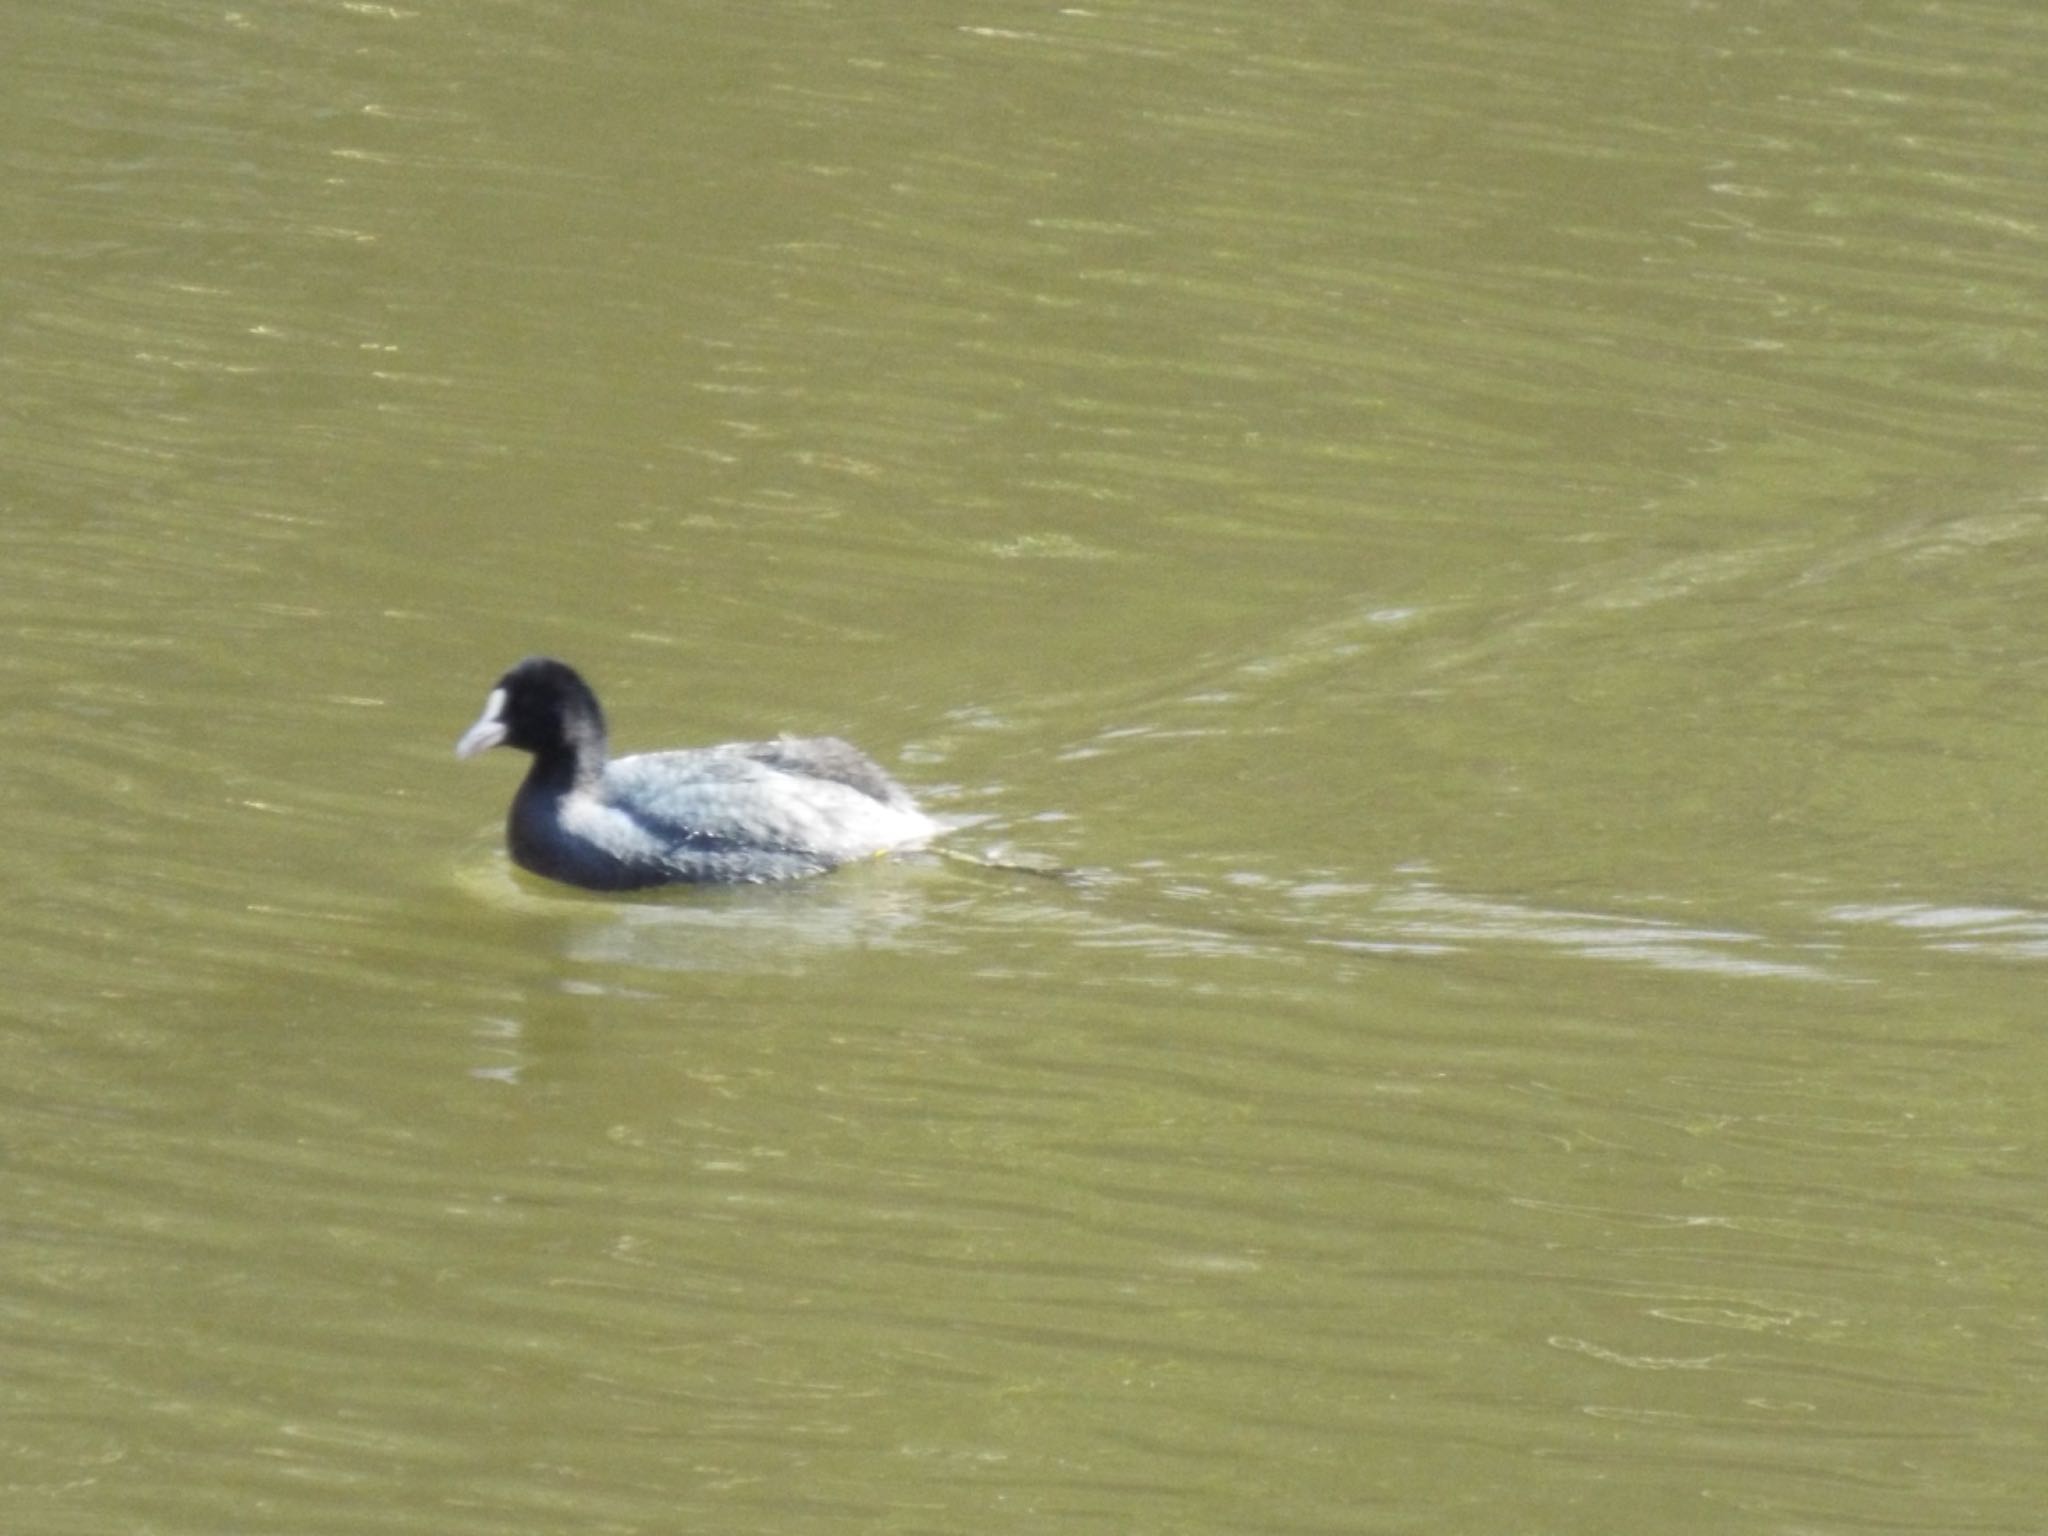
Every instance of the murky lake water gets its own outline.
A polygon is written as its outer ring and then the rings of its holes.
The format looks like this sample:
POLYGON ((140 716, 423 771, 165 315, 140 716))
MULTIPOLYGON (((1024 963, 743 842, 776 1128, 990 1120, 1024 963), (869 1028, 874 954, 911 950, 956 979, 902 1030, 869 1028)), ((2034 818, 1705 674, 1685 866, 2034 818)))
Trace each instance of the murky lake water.
POLYGON ((1 1280, 0 1493, 9 1532, 2034 1531, 2048 1502, 2048 1222, 2043 1216, 2048 420, 2048 21, 2033 4, 1299 4, 192 8, 95 0, 21 11, 0 61, 7 687, 1 1280), (988 847, 1066 866, 1065 880, 939 861, 869 866, 799 887, 599 900, 527 882, 498 848, 517 764, 448 755, 499 669, 543 649, 589 671, 628 749, 801 729, 861 741, 988 847))

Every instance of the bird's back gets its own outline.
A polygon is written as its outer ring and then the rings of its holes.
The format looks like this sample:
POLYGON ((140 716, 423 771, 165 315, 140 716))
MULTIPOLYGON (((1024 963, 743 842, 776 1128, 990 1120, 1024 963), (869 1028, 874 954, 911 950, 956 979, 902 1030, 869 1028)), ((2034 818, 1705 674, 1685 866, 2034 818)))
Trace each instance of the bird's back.
POLYGON ((941 830, 880 767, 855 749, 833 738, 784 740, 642 754, 612 760, 594 788, 571 792, 543 814, 554 826, 533 828, 543 838, 568 838, 638 874, 632 884, 674 880, 780 879, 821 872, 849 860, 923 842, 941 830))

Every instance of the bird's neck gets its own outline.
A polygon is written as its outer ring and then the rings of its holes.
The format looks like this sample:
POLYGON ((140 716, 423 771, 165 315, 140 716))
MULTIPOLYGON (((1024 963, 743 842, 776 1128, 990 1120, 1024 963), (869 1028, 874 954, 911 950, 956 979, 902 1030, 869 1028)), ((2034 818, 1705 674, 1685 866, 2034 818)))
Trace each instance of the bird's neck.
POLYGON ((538 790, 558 793, 592 786, 601 778, 606 760, 606 747, 601 736, 594 738, 585 733, 571 731, 564 739, 534 753, 526 784, 538 790))

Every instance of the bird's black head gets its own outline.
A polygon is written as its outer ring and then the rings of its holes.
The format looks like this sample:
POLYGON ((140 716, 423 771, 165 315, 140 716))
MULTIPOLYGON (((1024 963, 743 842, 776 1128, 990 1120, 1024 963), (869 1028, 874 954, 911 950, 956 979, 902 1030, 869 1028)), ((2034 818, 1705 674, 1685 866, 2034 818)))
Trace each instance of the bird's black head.
POLYGON ((508 670, 495 685, 477 722, 457 741, 456 755, 467 758, 501 744, 530 752, 544 765, 559 765, 580 775, 602 770, 607 732, 597 697, 576 671, 563 662, 548 657, 530 657, 508 670))

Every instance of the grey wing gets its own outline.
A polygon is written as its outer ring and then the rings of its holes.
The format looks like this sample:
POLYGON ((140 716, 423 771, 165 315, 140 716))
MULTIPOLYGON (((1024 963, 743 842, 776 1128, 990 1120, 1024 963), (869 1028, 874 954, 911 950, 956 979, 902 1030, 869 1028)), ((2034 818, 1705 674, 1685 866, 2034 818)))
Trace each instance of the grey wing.
POLYGON ((785 736, 771 742, 739 743, 729 749, 778 770, 843 784, 892 809, 915 812, 918 808, 910 794, 872 758, 842 739, 834 737, 801 738, 785 736))
MULTIPOLYGON (((779 742, 758 757, 753 744, 626 757, 609 763, 591 817, 607 821, 606 841, 636 843, 642 855, 679 871, 709 868, 712 875, 684 874, 682 878, 775 878, 824 870, 846 860, 924 840, 937 828, 896 788, 900 801, 881 800, 857 783, 793 768, 779 742)), ((844 772, 851 749, 823 757, 844 772)), ((797 761, 816 764, 819 754, 799 752, 797 761)))
POLYGON ((774 791, 774 773, 729 747, 642 754, 616 759, 606 766, 602 797, 609 808, 629 816, 649 837, 668 844, 695 847, 709 851, 724 848, 772 848, 789 842, 774 791))

